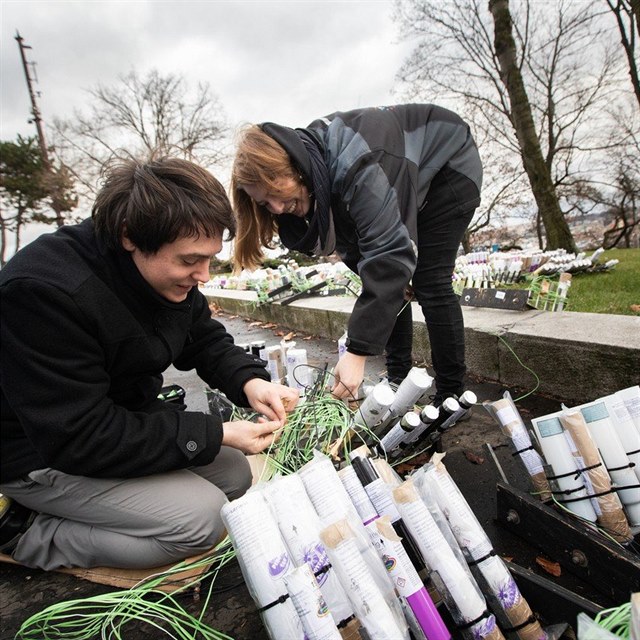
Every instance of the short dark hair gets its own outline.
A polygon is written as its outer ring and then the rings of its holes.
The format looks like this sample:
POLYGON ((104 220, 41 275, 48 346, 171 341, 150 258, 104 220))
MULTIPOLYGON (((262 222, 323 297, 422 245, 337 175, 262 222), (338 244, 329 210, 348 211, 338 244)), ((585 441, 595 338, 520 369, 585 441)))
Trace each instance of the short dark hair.
POLYGON ((126 226, 126 235, 142 252, 152 254, 157 252, 162 246, 179 238, 204 235, 208 237, 221 237, 227 230, 227 240, 235 236, 235 220, 227 194, 219 181, 205 169, 189 161, 176 158, 165 157, 144 162, 134 159, 116 159, 107 164, 103 173, 104 182, 91 209, 97 235, 111 248, 120 248, 122 233, 126 226))

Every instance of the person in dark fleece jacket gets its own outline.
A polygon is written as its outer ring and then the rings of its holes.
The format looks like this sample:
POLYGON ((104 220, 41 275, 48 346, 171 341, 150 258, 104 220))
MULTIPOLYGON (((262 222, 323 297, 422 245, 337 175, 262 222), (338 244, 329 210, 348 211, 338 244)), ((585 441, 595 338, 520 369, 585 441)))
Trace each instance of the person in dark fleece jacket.
POLYGON ((331 391, 338 397, 354 398, 363 379, 366 356, 386 352, 388 380, 399 384, 411 368, 412 328, 411 305, 406 302, 414 294, 424 314, 429 337, 436 385, 435 405, 463 391, 465 371, 463 316, 451 282, 459 245, 479 203, 483 166, 468 126, 456 113, 432 104, 409 104, 334 113, 298 130, 269 122, 247 127, 240 135, 233 168, 231 189, 238 226, 234 257, 236 268, 255 268, 262 259, 262 247, 270 247, 276 234, 287 248, 313 255, 329 255, 335 250, 348 267, 360 275, 363 288, 348 323, 347 354, 339 360, 334 370, 335 382, 331 391))
POLYGON ((25 531, 11 541, 14 560, 31 567, 45 569, 102 566, 136 568, 160 566, 210 549, 225 531, 219 513, 225 501, 243 495, 253 479, 245 453, 257 453, 272 444, 298 398, 297 390, 271 382, 263 364, 236 345, 221 323, 212 318, 207 301, 196 285, 209 279, 209 261, 220 251, 225 230, 233 238, 235 223, 228 197, 219 182, 206 170, 186 160, 163 158, 143 163, 130 158, 109 165, 89 219, 40 237, 18 252, 0 272, 1 493, 37 514, 25 531), (224 392, 236 405, 250 406, 263 416, 258 422, 240 420, 223 422, 220 416, 190 411, 158 399, 164 372, 172 364, 181 371, 195 369, 205 383, 224 392))

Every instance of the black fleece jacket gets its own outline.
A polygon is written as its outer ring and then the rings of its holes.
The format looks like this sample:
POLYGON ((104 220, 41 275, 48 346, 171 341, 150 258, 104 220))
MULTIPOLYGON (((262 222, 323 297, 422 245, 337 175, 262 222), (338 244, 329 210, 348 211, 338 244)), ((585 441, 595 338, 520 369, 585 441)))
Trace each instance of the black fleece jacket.
POLYGON ((222 324, 213 319, 205 297, 194 288, 183 303, 172 303, 157 295, 141 276, 127 251, 111 251, 96 239, 91 219, 42 236, 16 254, 0 273, 0 389, 1 481, 13 480, 39 468, 49 467, 74 475, 116 478, 137 477, 211 462, 219 452, 223 435, 220 417, 197 412, 181 411, 156 399, 163 383, 162 374, 171 363, 179 370, 195 370, 209 386, 223 390, 236 405, 248 405, 241 387, 254 377, 270 380, 266 369, 236 346, 222 324))

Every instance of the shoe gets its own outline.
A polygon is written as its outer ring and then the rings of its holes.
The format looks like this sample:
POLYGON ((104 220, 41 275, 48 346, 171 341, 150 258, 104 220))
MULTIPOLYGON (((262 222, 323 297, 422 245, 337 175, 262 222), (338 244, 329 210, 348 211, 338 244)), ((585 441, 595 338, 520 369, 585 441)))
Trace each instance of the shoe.
POLYGON ((448 392, 441 393, 437 393, 429 396, 430 404, 437 408, 443 404, 444 400, 451 397, 457 400, 458 396, 456 394, 448 392))
POLYGON ((0 494, 0 553, 8 555, 12 554, 22 536, 30 526, 37 515, 37 513, 16 502, 12 499, 0 494))

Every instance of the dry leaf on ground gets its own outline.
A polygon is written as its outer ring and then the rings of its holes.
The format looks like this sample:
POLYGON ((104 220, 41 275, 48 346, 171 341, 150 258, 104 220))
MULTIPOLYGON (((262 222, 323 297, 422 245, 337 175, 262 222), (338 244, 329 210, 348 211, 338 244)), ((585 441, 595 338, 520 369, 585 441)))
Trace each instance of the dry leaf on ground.
POLYGON ((640 313, 640 304, 632 304, 634 305, 630 305, 630 310, 635 313, 640 313))
POLYGON ((295 332, 292 331, 290 332, 284 336, 284 340, 287 341, 289 341, 297 335, 295 332))
POLYGON ((468 460, 474 464, 478 464, 479 465, 484 463, 484 459, 482 456, 478 455, 471 451, 465 450, 464 454, 467 459, 468 460))
POLYGON ((263 326, 262 322, 258 321, 254 321, 249 324, 249 327, 254 327, 256 326, 261 327, 263 326))
POLYGON ((542 557, 538 555, 535 560, 537 564, 543 568, 546 572, 558 578, 561 574, 561 568, 559 563, 542 557))

